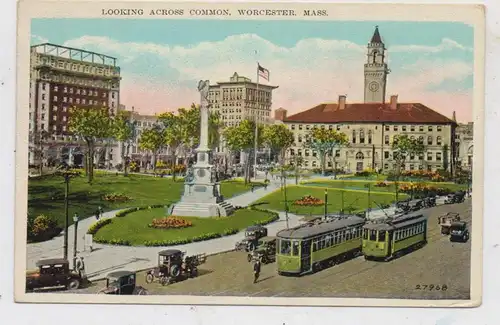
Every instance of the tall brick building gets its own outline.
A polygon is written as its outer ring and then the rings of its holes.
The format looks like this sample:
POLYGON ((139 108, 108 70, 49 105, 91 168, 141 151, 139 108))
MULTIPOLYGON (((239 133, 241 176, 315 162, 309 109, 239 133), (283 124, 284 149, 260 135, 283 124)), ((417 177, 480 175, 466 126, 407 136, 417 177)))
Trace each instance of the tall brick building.
MULTIPOLYGON (((82 107, 107 108, 112 115, 116 114, 120 107, 120 69, 117 65, 116 58, 102 54, 48 43, 31 46, 30 65, 30 83, 29 120, 30 142, 44 134, 43 147, 44 159, 66 160, 81 159, 81 157, 74 157, 82 143, 68 131, 68 123, 71 117, 68 109, 73 106, 82 107)), ((101 156, 96 158, 116 162, 120 155, 112 150, 119 151, 117 144, 106 144, 100 144, 106 147, 101 156)), ((35 157, 34 150, 30 150, 29 157, 30 164, 40 163, 40 157, 35 157)))

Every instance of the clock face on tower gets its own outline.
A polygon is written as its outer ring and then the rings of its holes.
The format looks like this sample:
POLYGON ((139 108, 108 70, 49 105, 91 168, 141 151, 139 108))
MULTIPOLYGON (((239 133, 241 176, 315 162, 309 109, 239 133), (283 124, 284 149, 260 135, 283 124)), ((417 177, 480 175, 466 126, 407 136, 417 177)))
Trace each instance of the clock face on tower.
POLYGON ((379 83, 375 81, 373 81, 369 83, 368 87, 370 91, 375 92, 379 89, 379 83))

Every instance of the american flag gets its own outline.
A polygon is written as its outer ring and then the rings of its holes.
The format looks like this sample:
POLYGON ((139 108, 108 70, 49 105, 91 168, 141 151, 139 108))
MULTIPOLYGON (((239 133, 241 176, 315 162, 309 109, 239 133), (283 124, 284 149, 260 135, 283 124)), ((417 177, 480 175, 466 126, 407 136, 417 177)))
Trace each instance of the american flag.
POLYGON ((264 68, 258 64, 258 73, 259 77, 261 77, 268 81, 269 81, 269 77, 270 75, 269 70, 264 68))

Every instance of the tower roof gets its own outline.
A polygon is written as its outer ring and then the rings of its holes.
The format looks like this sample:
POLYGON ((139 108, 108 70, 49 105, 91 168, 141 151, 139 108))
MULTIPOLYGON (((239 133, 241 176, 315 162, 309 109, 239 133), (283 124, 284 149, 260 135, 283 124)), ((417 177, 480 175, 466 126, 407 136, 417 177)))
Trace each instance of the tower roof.
POLYGON ((371 43, 383 43, 378 29, 378 25, 377 27, 376 25, 374 33, 371 39, 371 43))

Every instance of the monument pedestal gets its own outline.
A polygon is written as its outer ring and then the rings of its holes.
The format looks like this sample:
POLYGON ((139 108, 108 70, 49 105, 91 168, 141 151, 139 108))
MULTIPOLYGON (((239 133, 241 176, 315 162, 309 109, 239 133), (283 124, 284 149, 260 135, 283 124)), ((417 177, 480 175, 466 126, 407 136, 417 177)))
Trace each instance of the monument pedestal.
POLYGON ((209 151, 205 149, 197 149, 197 162, 193 167, 192 174, 187 176, 184 188, 184 193, 180 201, 173 206, 170 212, 171 215, 180 216, 209 217, 222 217, 231 215, 234 211, 234 207, 229 203, 224 201, 220 189, 220 184, 214 181, 215 172, 212 165, 208 163, 209 159, 209 151))

